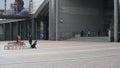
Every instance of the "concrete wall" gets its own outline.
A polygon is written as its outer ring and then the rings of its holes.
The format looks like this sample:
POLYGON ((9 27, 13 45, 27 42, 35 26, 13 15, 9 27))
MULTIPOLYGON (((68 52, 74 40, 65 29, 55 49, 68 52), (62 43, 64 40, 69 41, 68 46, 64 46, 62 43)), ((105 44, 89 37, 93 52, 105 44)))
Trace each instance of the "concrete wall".
POLYGON ((98 30, 101 30, 102 31, 104 20, 104 16, 103 12, 104 12, 103 0, 59 0, 59 8, 58 13, 59 13, 58 17, 59 15, 58 20, 59 18, 58 25, 58 35, 59 39, 61 39, 66 36, 69 35, 71 36, 75 33, 80 33, 82 30, 87 33, 87 31, 90 31, 93 35, 97 35, 98 30))

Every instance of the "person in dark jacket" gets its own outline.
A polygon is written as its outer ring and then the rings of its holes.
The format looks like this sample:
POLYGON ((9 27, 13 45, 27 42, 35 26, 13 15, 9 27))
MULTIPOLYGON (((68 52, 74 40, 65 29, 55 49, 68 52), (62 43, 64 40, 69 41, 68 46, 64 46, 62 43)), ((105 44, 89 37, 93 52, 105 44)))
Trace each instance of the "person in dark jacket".
POLYGON ((15 1, 12 7, 14 8, 15 14, 20 15, 28 15, 29 14, 29 10, 25 8, 24 7, 24 1, 22 0, 15 0, 15 1))
POLYGON ((37 42, 36 40, 31 46, 31 48, 36 48, 37 42))
POLYGON ((30 32, 29 37, 29 43, 32 47, 32 36, 30 32))

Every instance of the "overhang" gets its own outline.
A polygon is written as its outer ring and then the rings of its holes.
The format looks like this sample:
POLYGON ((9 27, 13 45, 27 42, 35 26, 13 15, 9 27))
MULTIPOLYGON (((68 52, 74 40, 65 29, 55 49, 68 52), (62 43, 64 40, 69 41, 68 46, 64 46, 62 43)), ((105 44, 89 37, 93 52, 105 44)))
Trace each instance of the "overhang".
POLYGON ((33 16, 35 18, 39 16, 44 16, 48 14, 49 12, 49 0, 45 0, 42 4, 38 9, 36 12, 33 16))
POLYGON ((0 24, 10 23, 15 22, 24 21, 26 19, 1 19, 0 22, 0 24))

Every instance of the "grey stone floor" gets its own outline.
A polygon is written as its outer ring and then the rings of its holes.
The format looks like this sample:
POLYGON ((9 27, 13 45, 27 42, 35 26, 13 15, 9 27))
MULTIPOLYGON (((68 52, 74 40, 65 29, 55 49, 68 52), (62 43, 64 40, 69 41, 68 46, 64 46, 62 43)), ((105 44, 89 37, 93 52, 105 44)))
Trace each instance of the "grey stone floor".
POLYGON ((7 45, 8 41, 2 41, 4 42, 0 42, 0 68, 120 68, 120 43, 101 42, 84 42, 76 41, 78 42, 72 41, 38 41, 37 49, 30 49, 27 41, 24 41, 27 45, 28 48, 24 49, 6 50, 4 50, 4 45, 7 45))

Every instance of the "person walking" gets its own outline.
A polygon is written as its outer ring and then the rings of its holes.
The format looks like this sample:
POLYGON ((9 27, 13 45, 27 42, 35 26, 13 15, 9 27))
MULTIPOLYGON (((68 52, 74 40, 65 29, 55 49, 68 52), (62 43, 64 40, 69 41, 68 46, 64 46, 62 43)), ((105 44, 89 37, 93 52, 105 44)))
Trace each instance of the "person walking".
POLYGON ((29 37, 29 43, 32 47, 32 36, 30 32, 29 37))
POLYGON ((37 42, 36 40, 31 46, 31 48, 36 48, 37 42))
POLYGON ((21 45, 20 44, 21 42, 21 38, 18 34, 17 37, 17 44, 21 45))

